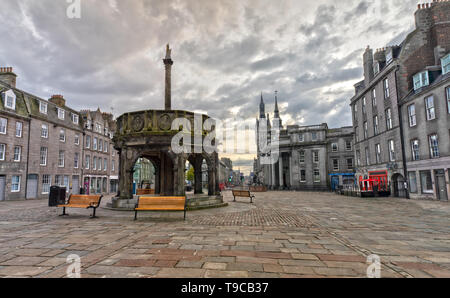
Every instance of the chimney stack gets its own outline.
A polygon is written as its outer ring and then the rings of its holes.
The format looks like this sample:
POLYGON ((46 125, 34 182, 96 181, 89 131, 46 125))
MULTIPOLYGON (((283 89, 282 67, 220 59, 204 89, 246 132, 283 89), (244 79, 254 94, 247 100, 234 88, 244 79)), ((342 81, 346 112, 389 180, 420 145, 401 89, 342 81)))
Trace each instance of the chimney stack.
POLYGON ((49 102, 53 103, 60 107, 64 107, 66 102, 62 95, 52 95, 52 96, 49 100, 49 102))
POLYGON ((14 88, 16 87, 16 81, 17 75, 13 72, 13 68, 11 67, 0 67, 0 81, 1 81, 9 85, 14 88))
POLYGON ((370 82, 374 77, 374 73, 373 66, 374 62, 373 57, 373 51, 368 45, 364 53, 363 57, 364 73, 364 77, 365 85, 368 86, 370 82))
POLYGON ((165 110, 171 110, 171 68, 173 64, 173 60, 171 58, 171 50, 169 46, 169 44, 167 44, 166 51, 166 56, 163 60, 165 67, 165 110))

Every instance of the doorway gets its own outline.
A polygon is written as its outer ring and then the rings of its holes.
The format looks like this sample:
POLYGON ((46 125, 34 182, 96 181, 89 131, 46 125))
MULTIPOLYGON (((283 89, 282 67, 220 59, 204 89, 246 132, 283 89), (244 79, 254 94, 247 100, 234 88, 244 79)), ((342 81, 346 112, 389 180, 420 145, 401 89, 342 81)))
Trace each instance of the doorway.
POLYGON ((438 200, 443 201, 448 201, 447 189, 446 184, 445 178, 445 174, 444 170, 436 170, 435 174, 436 188, 436 195, 438 200))
POLYGON ((38 194, 38 175, 36 174, 30 174, 28 175, 27 184, 27 188, 26 199, 36 199, 38 194))
POLYGON ((4 201, 5 199, 5 192, 6 180, 6 176, 0 176, 0 201, 4 201))

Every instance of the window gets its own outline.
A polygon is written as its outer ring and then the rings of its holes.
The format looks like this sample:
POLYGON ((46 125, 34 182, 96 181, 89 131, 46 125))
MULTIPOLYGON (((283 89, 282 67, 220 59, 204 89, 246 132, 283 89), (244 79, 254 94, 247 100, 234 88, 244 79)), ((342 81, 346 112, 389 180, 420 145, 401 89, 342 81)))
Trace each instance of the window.
POLYGON ((108 166, 108 162, 106 158, 104 160, 104 165, 103 163, 104 169, 104 171, 107 171, 108 166))
POLYGON ((93 170, 96 170, 97 168, 97 157, 93 157, 93 170))
POLYGON ((57 109, 58 111, 58 118, 62 120, 66 119, 65 118, 65 110, 59 108, 57 109))
POLYGON ((339 169, 339 160, 337 159, 333 159, 333 169, 334 171, 338 171, 339 169))
POLYGON ((391 110, 392 109, 388 108, 385 113, 386 113, 386 126, 387 130, 388 130, 392 129, 393 125, 392 127, 392 119, 391 110))
POLYGON ((11 192, 20 192, 20 186, 21 176, 12 176, 11 188, 11 192))
POLYGON ((108 153, 108 151, 109 143, 105 141, 104 148, 104 152, 107 153, 108 153))
POLYGON ((14 93, 12 92, 6 92, 5 95, 5 107, 10 109, 15 110, 16 102, 16 98, 14 93))
POLYGON ((338 152, 338 143, 332 143, 331 148, 332 146, 332 152, 338 152))
POLYGON ((374 62, 373 67, 374 74, 377 75, 380 71, 380 66, 379 62, 375 61, 377 62, 374 62))
POLYGON ((429 80, 428 71, 424 71, 413 76, 414 90, 416 90, 428 85, 429 85, 429 80))
POLYGON ((115 169, 115 161, 116 160, 112 159, 111 164, 111 169, 114 173, 115 169))
POLYGON ((100 138, 99 143, 99 151, 102 152, 103 150, 103 142, 100 138))
POLYGON ((416 126, 416 115, 415 106, 416 105, 412 104, 408 106, 409 124, 410 127, 412 127, 416 126))
POLYGON ((447 55, 441 59, 442 70, 442 74, 445 74, 450 72, 450 54, 447 55))
POLYGON ((378 126, 379 128, 378 117, 379 116, 375 116, 373 120, 374 126, 374 135, 378 135, 379 131, 378 126))
POLYGON ((368 124, 366 120, 364 123, 364 139, 367 139, 368 137, 368 124))
POLYGON ((4 144, 0 144, 0 161, 4 161, 5 159, 6 149, 6 145, 4 144))
POLYGON ((300 182, 306 182, 306 170, 302 169, 301 171, 300 169, 300 182))
POLYGON ((21 147, 19 146, 15 146, 14 151, 14 162, 20 162, 21 160, 21 147))
POLYGON ((380 144, 376 144, 375 147, 376 159, 376 163, 379 164, 381 163, 381 148, 380 144))
POLYGON ((64 167, 65 165, 65 151, 59 151, 58 163, 58 167, 64 167))
POLYGON ((370 153, 369 148, 365 148, 366 164, 366 165, 370 165, 370 153))
POLYGON ((59 138, 61 142, 65 142, 66 141, 65 130, 66 129, 61 129, 60 132, 60 136, 59 138))
POLYGON ((61 175, 55 175, 55 185, 60 186, 64 186, 61 184, 63 184, 62 182, 63 176, 61 175))
POLYGON ((116 154, 114 149, 112 149, 112 156, 116 156, 114 155, 116 154))
POLYGON ((88 119, 86 124, 86 128, 90 130, 92 129, 92 123, 90 119, 88 119))
POLYGON ((417 182, 416 173, 414 172, 408 172, 409 187, 409 191, 412 193, 417 193, 418 189, 417 188, 417 182))
POLYGON ((426 113, 427 119, 428 121, 433 120, 435 119, 435 115, 434 100, 433 96, 430 96, 426 98, 425 99, 426 113))
POLYGON ((97 167, 98 171, 101 171, 102 169, 102 158, 99 157, 97 161, 97 167))
POLYGON ((299 142, 304 142, 304 134, 299 134, 299 142))
POLYGON ((318 163, 319 161, 319 152, 315 151, 313 153, 313 161, 314 163, 318 163))
POLYGON ((90 169, 90 157, 88 154, 86 157, 85 163, 85 167, 86 169, 90 169))
POLYGON ((391 48, 387 51, 386 56, 386 64, 390 64, 393 60, 393 49, 391 48))
POLYGON ((421 171, 420 174, 421 183, 422 189, 422 193, 433 193, 433 189, 432 180, 431 171, 421 171))
POLYGON ((436 134, 434 134, 429 136, 429 140, 430 152, 431 158, 439 158, 439 153, 438 138, 436 134))
POLYGON ((390 97, 389 83, 388 79, 386 79, 383 81, 384 91, 384 98, 387 99, 390 97))
POLYGON ((313 171, 314 177, 314 182, 316 182, 316 183, 321 181, 320 173, 319 169, 314 169, 314 173, 313 171))
POLYGON ((360 166, 361 164, 361 155, 359 150, 357 150, 356 153, 356 160, 357 166, 360 166))
POLYGON ((353 159, 351 158, 349 159, 347 159, 347 169, 349 170, 353 170, 353 159))
POLYGON ((66 189, 66 192, 70 191, 69 190, 69 176, 64 176, 64 181, 62 187, 63 185, 66 189))
POLYGON ((76 114, 72 114, 72 121, 74 124, 78 124, 79 122, 79 116, 76 114))
POLYGON ((78 169, 79 165, 79 153, 75 153, 74 158, 74 168, 77 169, 78 169))
POLYGON ((98 146, 97 147, 98 143, 98 138, 96 137, 94 137, 93 142, 93 150, 97 150, 98 146))
POLYGON ((312 141, 316 141, 317 139, 317 132, 312 132, 311 137, 312 135, 312 141))
POLYGON ((22 138, 20 137, 22 137, 23 123, 21 122, 16 122, 16 137, 22 138))
POLYGON ((89 136, 86 136, 86 148, 88 148, 88 150, 91 146, 91 136, 87 135, 89 136))
POLYGON ((80 139, 78 134, 76 134, 74 140, 75 145, 79 145, 80 143, 80 139))
POLYGON ((301 163, 305 163, 305 151, 300 151, 299 154, 299 162, 301 163))
POLYGON ((42 166, 46 166, 47 164, 47 160, 48 148, 46 147, 41 147, 40 150, 40 165, 42 166))
POLYGON ((347 140, 346 143, 346 150, 348 151, 352 151, 352 142, 351 140, 347 140))
POLYGON ((450 113, 450 87, 448 87, 447 86, 446 91, 447 104, 448 108, 448 113, 450 113))
POLYGON ((376 93, 376 89, 373 89, 372 92, 372 106, 376 106, 377 104, 376 93))
POLYGON ((7 132, 7 119, 5 118, 0 118, 0 134, 6 134, 7 132))
POLYGON ((42 178, 42 194, 48 194, 50 191, 51 180, 51 176, 49 175, 43 175, 42 178))
POLYGON ((40 113, 45 114, 47 114, 47 107, 48 109, 47 103, 46 103, 42 101, 40 101, 39 109, 40 113))
POLYGON ((41 138, 46 138, 47 140, 48 136, 48 125, 44 124, 42 124, 41 129, 41 138))
POLYGON ((358 126, 355 126, 355 134, 356 142, 359 142, 359 135, 358 126))
POLYGON ((365 96, 362 100, 362 113, 365 114, 366 114, 366 98, 365 96))
POLYGON ((420 160, 419 147, 419 140, 415 139, 416 140, 412 140, 411 143, 412 160, 416 161, 419 160, 420 160))
POLYGON ((395 145, 394 140, 390 140, 388 141, 389 155, 390 161, 392 162, 396 160, 395 153, 395 145))

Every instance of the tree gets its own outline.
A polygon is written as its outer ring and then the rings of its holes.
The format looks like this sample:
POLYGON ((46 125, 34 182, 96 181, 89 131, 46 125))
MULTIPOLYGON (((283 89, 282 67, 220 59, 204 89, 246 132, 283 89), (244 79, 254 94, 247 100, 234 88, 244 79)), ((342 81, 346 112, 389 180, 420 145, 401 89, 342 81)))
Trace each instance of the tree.
POLYGON ((186 180, 190 181, 191 182, 195 181, 194 180, 194 168, 192 167, 187 171, 186 176, 186 180))

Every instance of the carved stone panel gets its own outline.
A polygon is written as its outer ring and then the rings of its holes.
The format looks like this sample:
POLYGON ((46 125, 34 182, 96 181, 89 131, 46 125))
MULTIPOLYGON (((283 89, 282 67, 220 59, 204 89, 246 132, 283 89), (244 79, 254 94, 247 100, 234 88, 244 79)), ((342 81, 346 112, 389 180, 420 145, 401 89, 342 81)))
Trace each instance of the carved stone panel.
POLYGON ((172 121, 171 122, 171 118, 168 114, 164 114, 159 117, 159 128, 164 131, 167 131, 171 129, 172 121))
POLYGON ((138 132, 142 131, 142 130, 144 127, 144 120, 142 116, 143 115, 135 115, 133 118, 132 123, 132 127, 133 131, 138 132))

